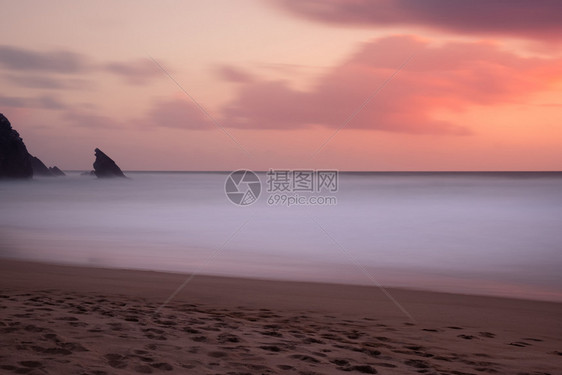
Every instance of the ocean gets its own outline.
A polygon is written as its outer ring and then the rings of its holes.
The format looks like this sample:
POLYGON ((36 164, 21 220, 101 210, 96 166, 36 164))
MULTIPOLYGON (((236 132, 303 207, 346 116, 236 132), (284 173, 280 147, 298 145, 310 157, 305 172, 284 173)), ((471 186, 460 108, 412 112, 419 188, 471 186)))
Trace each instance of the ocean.
MULTIPOLYGON (((562 301, 562 173, 551 172, 425 173, 366 173, 340 172, 319 191, 319 179, 310 193, 305 185, 283 185, 265 172, 258 173, 259 194, 246 195, 242 205, 233 203, 224 190, 229 173, 209 172, 126 172, 130 179, 98 179, 70 171, 65 178, 38 178, 28 181, 0 181, 0 257, 94 266, 157 270, 201 274, 403 287, 450 292, 562 301)), ((248 192, 250 184, 240 183, 239 190, 248 192)))

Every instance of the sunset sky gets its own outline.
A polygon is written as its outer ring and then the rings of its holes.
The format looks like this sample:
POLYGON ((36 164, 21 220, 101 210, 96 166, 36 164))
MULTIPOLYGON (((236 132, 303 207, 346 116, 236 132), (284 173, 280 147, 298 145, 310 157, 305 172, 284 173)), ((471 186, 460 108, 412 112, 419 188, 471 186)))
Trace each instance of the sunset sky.
POLYGON ((20 133, 30 152, 48 164, 67 169, 91 170, 96 146, 115 159, 124 170, 206 170, 319 168, 384 171, 483 170, 562 170, 562 2, 554 0, 476 0, 355 0, 297 1, 269 0, 45 2, 44 1, 3 1, 0 28, 0 110, 20 133))

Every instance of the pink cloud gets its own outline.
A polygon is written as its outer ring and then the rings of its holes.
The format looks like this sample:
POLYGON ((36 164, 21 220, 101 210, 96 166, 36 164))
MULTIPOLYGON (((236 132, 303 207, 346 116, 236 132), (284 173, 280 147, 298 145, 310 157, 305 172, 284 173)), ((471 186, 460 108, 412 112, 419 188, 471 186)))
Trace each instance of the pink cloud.
POLYGON ((22 71, 34 71, 69 74, 87 71, 90 67, 90 63, 86 57, 77 53, 69 51, 59 50, 40 52, 7 45, 0 45, 0 65, 9 70, 22 71))
POLYGON ((320 0, 273 0, 281 7, 298 16, 320 22, 343 25, 353 25, 382 27, 393 26, 417 26, 465 34, 490 35, 508 35, 526 38, 543 39, 559 39, 562 34, 562 3, 557 0, 471 0, 320 0))
POLYGON ((163 76, 160 70, 150 59, 140 59, 128 61, 119 61, 96 63, 93 58, 73 51, 59 50, 36 51, 25 48, 6 45, 0 45, 0 69, 11 73, 6 77, 14 83, 22 87, 57 89, 63 89, 85 88, 87 81, 68 77, 72 75, 77 75, 95 72, 109 73, 123 78, 127 83, 136 85, 147 84, 150 80, 163 76), (62 75, 66 75, 63 79, 62 75))
POLYGON ((412 61, 366 105, 347 127, 395 132, 424 133, 467 134, 470 130, 466 125, 441 121, 434 114, 440 110, 461 111, 475 105, 494 105, 521 100, 548 87, 550 77, 561 72, 561 59, 527 58, 502 50, 495 44, 473 42, 451 43, 436 47, 410 36, 396 36, 378 39, 365 44, 356 53, 324 75, 310 91, 293 90, 287 83, 279 81, 256 81, 242 84, 235 99, 223 108, 221 122, 229 127, 263 129, 286 129, 319 126, 339 128, 350 115, 388 79, 412 52, 416 53, 412 61))
POLYGON ((156 65, 151 61, 147 59, 142 59, 140 60, 125 62, 114 62, 106 64, 104 67, 106 71, 122 77, 127 82, 131 84, 138 85, 145 84, 150 80, 162 76, 162 73, 156 65))
POLYGON ((184 129, 211 129, 213 126, 203 113, 191 102, 189 98, 178 97, 169 99, 156 101, 145 117, 141 122, 151 126, 166 127, 184 129))
POLYGON ((114 129, 122 127, 122 124, 121 124, 110 117, 95 112, 78 109, 72 109, 65 112, 62 118, 71 124, 71 125, 79 127, 95 129, 103 128, 104 129, 114 129))
POLYGON ((218 75, 223 79, 227 81, 241 83, 245 83, 253 81, 253 76, 248 73, 238 68, 230 66, 222 66, 217 69, 218 75))
POLYGON ((46 95, 31 97, 21 97, 5 96, 0 94, 0 106, 4 107, 23 108, 28 108, 56 110, 60 110, 68 108, 67 106, 55 96, 50 95, 46 95))

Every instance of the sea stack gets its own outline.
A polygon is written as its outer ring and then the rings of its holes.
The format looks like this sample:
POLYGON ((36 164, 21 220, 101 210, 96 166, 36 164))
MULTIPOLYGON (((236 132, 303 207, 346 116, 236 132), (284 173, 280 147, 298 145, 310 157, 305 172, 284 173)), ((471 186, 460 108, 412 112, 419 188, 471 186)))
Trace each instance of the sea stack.
POLYGON ((33 172, 33 176, 56 177, 65 176, 65 173, 56 166, 52 167, 47 167, 38 157, 30 155, 33 172))
POLYGON ((96 159, 93 165, 94 169, 94 173, 98 178, 121 177, 126 177, 124 174, 114 161, 99 149, 96 147, 95 152, 96 159))
POLYGON ((46 165, 37 157, 30 155, 30 158, 34 176, 41 176, 52 177, 53 175, 52 173, 46 165))
POLYGON ((24 143, 18 132, 11 127, 11 123, 9 121, 4 115, 0 113, 0 178, 31 178, 33 175, 33 170, 30 156, 24 143))
POLYGON ((53 176, 66 176, 66 174, 56 166, 52 167, 49 167, 49 170, 53 176))

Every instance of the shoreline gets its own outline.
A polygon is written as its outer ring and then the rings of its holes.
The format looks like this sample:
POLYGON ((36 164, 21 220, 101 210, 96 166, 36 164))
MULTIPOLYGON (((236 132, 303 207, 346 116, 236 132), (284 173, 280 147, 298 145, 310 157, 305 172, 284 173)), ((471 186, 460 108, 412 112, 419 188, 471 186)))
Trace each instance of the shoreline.
POLYGON ((486 305, 491 306, 507 304, 511 306, 525 305, 534 306, 557 306, 562 310, 562 301, 516 297, 431 290, 420 288, 376 286, 363 284, 316 281, 275 279, 204 274, 194 274, 168 271, 105 267, 4 258, 0 258, 0 284, 3 289, 35 290, 40 280, 45 289, 58 289, 76 292, 95 293, 108 292, 140 297, 153 302, 163 302, 189 278, 188 282, 175 297, 180 301, 196 298, 203 303, 233 306, 243 304, 255 305, 258 298, 260 306, 264 304, 272 308, 292 308, 299 309, 304 306, 326 309, 325 300, 343 298, 349 303, 345 306, 331 306, 328 310, 346 313, 370 313, 369 301, 378 305, 378 312, 409 320, 392 301, 393 295, 419 303, 424 300, 453 302, 476 306, 486 305), (283 291, 282 295, 294 301, 288 304, 286 300, 280 301, 270 292, 283 291), (251 296, 245 293, 234 293, 243 290, 249 286, 255 294, 251 296))
POLYGON ((493 280, 488 273, 479 278, 474 275, 461 273, 454 276, 439 270, 433 270, 397 268, 369 268, 370 272, 379 280, 384 280, 379 286, 370 280, 359 281, 357 277, 350 277, 350 272, 356 269, 352 264, 324 264, 323 267, 334 272, 339 272, 341 278, 338 282, 323 275, 316 274, 308 277, 289 278, 272 273, 270 277, 265 277, 261 275, 253 275, 243 276, 226 268, 222 271, 201 273, 189 271, 179 271, 172 269, 153 269, 142 267, 132 267, 104 264, 86 264, 71 262, 52 262, 40 259, 5 257, 0 257, 0 262, 10 262, 82 269, 89 269, 108 270, 128 272, 143 272, 167 275, 176 275, 211 278, 253 281, 261 282, 297 283, 342 286, 378 288, 416 292, 445 294, 478 297, 501 298, 513 300, 562 303, 562 293, 552 287, 535 287, 525 284, 518 284, 505 280, 493 280))

